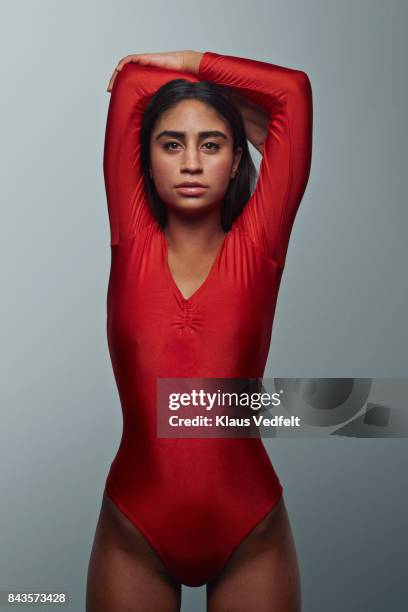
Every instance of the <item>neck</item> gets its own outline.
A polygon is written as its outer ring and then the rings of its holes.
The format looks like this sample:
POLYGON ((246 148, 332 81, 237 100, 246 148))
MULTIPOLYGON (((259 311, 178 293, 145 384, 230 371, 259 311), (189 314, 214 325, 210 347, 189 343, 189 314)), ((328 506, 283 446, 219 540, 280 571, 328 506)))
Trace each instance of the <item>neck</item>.
POLYGON ((164 233, 166 237, 169 247, 176 251, 191 252, 207 252, 217 247, 226 234, 223 229, 220 222, 220 210, 216 208, 204 216, 188 217, 185 213, 180 215, 172 211, 168 211, 167 223, 164 229, 164 233))

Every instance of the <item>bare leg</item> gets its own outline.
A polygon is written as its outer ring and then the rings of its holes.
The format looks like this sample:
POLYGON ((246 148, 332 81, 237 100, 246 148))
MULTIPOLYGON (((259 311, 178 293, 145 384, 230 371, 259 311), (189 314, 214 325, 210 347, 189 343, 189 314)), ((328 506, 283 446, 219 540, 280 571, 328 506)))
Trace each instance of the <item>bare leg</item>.
POLYGON ((86 604, 86 612, 179 612, 181 603, 181 585, 168 575, 161 561, 144 537, 104 493, 89 563, 87 581, 86 604))
POLYGON ((280 502, 237 548, 219 575, 207 587, 207 612, 248 612, 254 610, 258 612, 301 612, 301 583, 297 557, 288 515, 283 497, 280 502))

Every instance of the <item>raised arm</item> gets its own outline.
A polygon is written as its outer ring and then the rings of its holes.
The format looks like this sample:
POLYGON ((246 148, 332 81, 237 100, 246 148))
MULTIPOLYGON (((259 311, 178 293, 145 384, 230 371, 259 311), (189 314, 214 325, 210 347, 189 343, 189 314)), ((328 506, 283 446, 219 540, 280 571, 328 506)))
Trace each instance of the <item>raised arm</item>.
POLYGON ((294 220, 308 181, 311 166, 313 113, 312 108, 312 92, 309 78, 305 72, 255 60, 209 52, 204 52, 199 63, 198 75, 201 80, 209 80, 235 89, 238 94, 243 95, 269 113, 268 133, 262 147, 262 159, 256 189, 244 209, 235 222, 265 254, 274 260, 280 268, 284 267, 290 235, 294 220))
POLYGON ((127 63, 117 75, 113 85, 108 111, 105 135, 103 166, 110 227, 110 241, 112 246, 134 236, 154 218, 148 203, 144 188, 140 154, 140 131, 143 112, 150 98, 162 85, 174 79, 181 78, 193 81, 198 81, 196 76, 187 72, 153 66, 146 66, 135 63, 127 63))

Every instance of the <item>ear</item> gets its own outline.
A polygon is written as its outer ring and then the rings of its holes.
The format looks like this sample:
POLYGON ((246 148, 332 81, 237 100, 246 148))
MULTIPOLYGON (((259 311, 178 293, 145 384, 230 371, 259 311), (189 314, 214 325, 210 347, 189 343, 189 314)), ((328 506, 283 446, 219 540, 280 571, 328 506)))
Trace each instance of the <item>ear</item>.
POLYGON ((235 178, 237 171, 242 155, 243 151, 242 147, 237 147, 237 149, 235 150, 232 168, 231 173, 231 178, 235 178))

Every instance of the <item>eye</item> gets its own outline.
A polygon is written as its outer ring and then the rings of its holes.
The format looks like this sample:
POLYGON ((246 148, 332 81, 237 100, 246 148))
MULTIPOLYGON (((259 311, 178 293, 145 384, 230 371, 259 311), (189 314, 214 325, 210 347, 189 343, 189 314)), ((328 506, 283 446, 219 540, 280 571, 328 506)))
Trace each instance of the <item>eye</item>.
POLYGON ((220 147, 220 145, 214 142, 206 142, 204 146, 208 145, 212 145, 212 147, 207 150, 218 150, 220 147))
MULTIPOLYGON (((164 149, 169 151, 173 151, 177 150, 177 147, 181 145, 175 141, 167 141, 163 146, 164 149)), ((209 142, 204 143, 204 147, 209 151, 215 151, 220 149, 220 145, 217 143, 209 141, 209 142)))
POLYGON ((175 141, 169 141, 163 145, 163 148, 166 150, 177 150, 170 145, 176 145, 180 144, 175 141))

